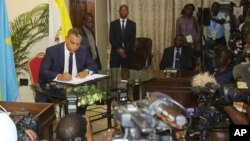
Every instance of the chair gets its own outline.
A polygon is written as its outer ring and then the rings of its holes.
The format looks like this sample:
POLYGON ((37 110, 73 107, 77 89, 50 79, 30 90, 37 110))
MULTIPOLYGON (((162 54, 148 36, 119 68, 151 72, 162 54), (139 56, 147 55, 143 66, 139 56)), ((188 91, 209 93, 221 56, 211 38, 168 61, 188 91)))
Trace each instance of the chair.
POLYGON ((35 57, 31 58, 28 62, 28 66, 30 74, 31 82, 32 83, 31 86, 33 90, 33 97, 35 97, 35 93, 38 91, 39 91, 47 95, 51 103, 58 104, 59 106, 59 115, 60 119, 61 117, 62 108, 65 107, 66 109, 67 101, 66 99, 59 99, 55 97, 52 97, 48 94, 43 91, 40 87, 38 82, 39 80, 39 76, 40 66, 42 62, 43 58, 45 54, 43 53, 38 53, 35 57))
POLYGON ((152 40, 150 38, 142 37, 137 37, 135 41, 135 44, 133 58, 131 65, 131 69, 140 70, 147 69, 151 63, 152 59, 153 56, 151 52, 152 52, 152 40))
MULTIPOLYGON (((39 79, 39 75, 40 65, 43 59, 44 55, 44 53, 40 52, 42 53, 38 53, 35 57, 31 58, 28 62, 28 66, 30 74, 30 77, 32 85, 39 85, 38 83, 39 79)), ((33 98, 35 94, 35 93, 34 91, 33 94, 33 98)))

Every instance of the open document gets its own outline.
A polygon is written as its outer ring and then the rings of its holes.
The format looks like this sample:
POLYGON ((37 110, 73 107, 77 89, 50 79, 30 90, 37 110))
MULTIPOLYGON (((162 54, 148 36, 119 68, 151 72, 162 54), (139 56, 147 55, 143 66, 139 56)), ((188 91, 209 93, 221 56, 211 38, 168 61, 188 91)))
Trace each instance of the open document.
POLYGON ((73 77, 73 79, 69 81, 55 80, 54 81, 56 82, 68 84, 74 85, 78 85, 86 82, 91 81, 98 79, 104 78, 108 76, 107 75, 99 74, 93 74, 91 75, 86 76, 88 77, 83 78, 79 78, 73 77))

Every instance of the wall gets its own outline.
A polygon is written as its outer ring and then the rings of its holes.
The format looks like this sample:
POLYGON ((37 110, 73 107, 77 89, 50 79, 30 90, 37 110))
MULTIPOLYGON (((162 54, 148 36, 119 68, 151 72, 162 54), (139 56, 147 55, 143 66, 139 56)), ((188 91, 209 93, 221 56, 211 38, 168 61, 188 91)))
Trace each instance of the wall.
MULTIPOLYGON (((25 12, 32 10, 32 9, 40 4, 44 3, 48 3, 48 0, 6 0, 7 11, 8 13, 9 21, 13 21, 17 16, 25 12)), ((18 101, 32 102, 34 101, 33 94, 33 93, 29 86, 19 86, 19 96, 18 101)), ((33 45, 28 55, 29 58, 34 56, 38 53, 40 52, 44 52, 48 45, 48 38, 45 38, 40 41, 34 44, 33 45)), ((28 73, 26 73, 22 76, 19 77, 22 78, 27 78, 29 82, 29 84, 30 86, 30 77, 28 73)), ((18 79, 19 81, 19 78, 18 79)))

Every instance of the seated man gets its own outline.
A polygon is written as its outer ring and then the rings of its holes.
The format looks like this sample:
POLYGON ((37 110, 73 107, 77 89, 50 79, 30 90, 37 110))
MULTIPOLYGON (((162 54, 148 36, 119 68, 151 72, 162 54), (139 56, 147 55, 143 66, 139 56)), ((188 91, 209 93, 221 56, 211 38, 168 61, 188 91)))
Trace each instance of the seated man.
MULTIPOLYGON (((64 43, 61 43, 51 47, 47 48, 46 53, 41 65, 39 77, 39 83, 41 86, 45 85, 51 81, 54 80, 59 80, 68 81, 72 79, 72 77, 76 77, 83 78, 87 76, 90 71, 96 72, 97 70, 97 66, 92 58, 90 53, 87 49, 87 47, 83 47, 79 45, 81 45, 82 36, 80 30, 76 28, 73 28, 69 30, 64 43)), ((48 99, 45 94, 39 93, 37 93, 36 96, 35 101, 38 102, 48 102, 48 99)))
POLYGON ((174 41, 174 46, 170 47, 165 49, 159 66, 160 69, 163 70, 167 68, 177 68, 183 70, 192 70, 193 68, 193 66, 191 62, 192 59, 191 59, 193 52, 194 51, 190 48, 184 46, 185 41, 185 37, 181 34, 177 34, 174 41))

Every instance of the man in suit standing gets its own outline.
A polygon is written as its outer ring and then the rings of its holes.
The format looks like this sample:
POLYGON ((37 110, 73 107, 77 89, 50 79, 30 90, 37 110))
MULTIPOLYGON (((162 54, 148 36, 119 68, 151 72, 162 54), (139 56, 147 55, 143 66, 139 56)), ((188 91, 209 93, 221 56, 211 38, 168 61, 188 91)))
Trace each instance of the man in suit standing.
MULTIPOLYGON (((53 80, 59 80, 68 81, 72 79, 72 77, 75 77, 82 78, 86 77, 89 73, 98 71, 97 70, 97 66, 86 47, 81 46, 82 34, 80 30, 76 28, 73 28, 68 31, 68 35, 66 37, 65 42, 56 45, 48 48, 46 49, 46 53, 43 60, 41 64, 39 75, 39 83, 42 87, 53 80)), ((38 102, 47 102, 48 100, 46 95, 41 93, 37 93, 36 96, 35 101, 38 102)))
POLYGON ((191 59, 193 52, 192 48, 184 47, 185 37, 181 34, 177 34, 174 40, 174 46, 170 47, 165 49, 159 66, 160 69, 163 70, 167 68, 174 68, 182 70, 189 70, 193 68, 192 64, 191 63, 191 59))
POLYGON ((128 19, 127 18, 129 12, 128 11, 128 6, 126 5, 121 5, 120 8, 119 12, 120 14, 120 18, 112 22, 111 21, 110 30, 110 42, 112 47, 110 59, 110 67, 113 68, 120 68, 118 67, 129 69, 130 67, 131 62, 133 54, 133 50, 136 36, 136 23, 128 19))
POLYGON ((94 29, 94 18, 92 14, 90 13, 85 13, 83 16, 83 25, 81 29, 83 35, 82 44, 85 44, 88 48, 92 56, 92 57, 95 61, 98 67, 98 70, 101 70, 102 69, 101 62, 99 56, 98 50, 96 44, 94 36, 93 27, 94 29))

